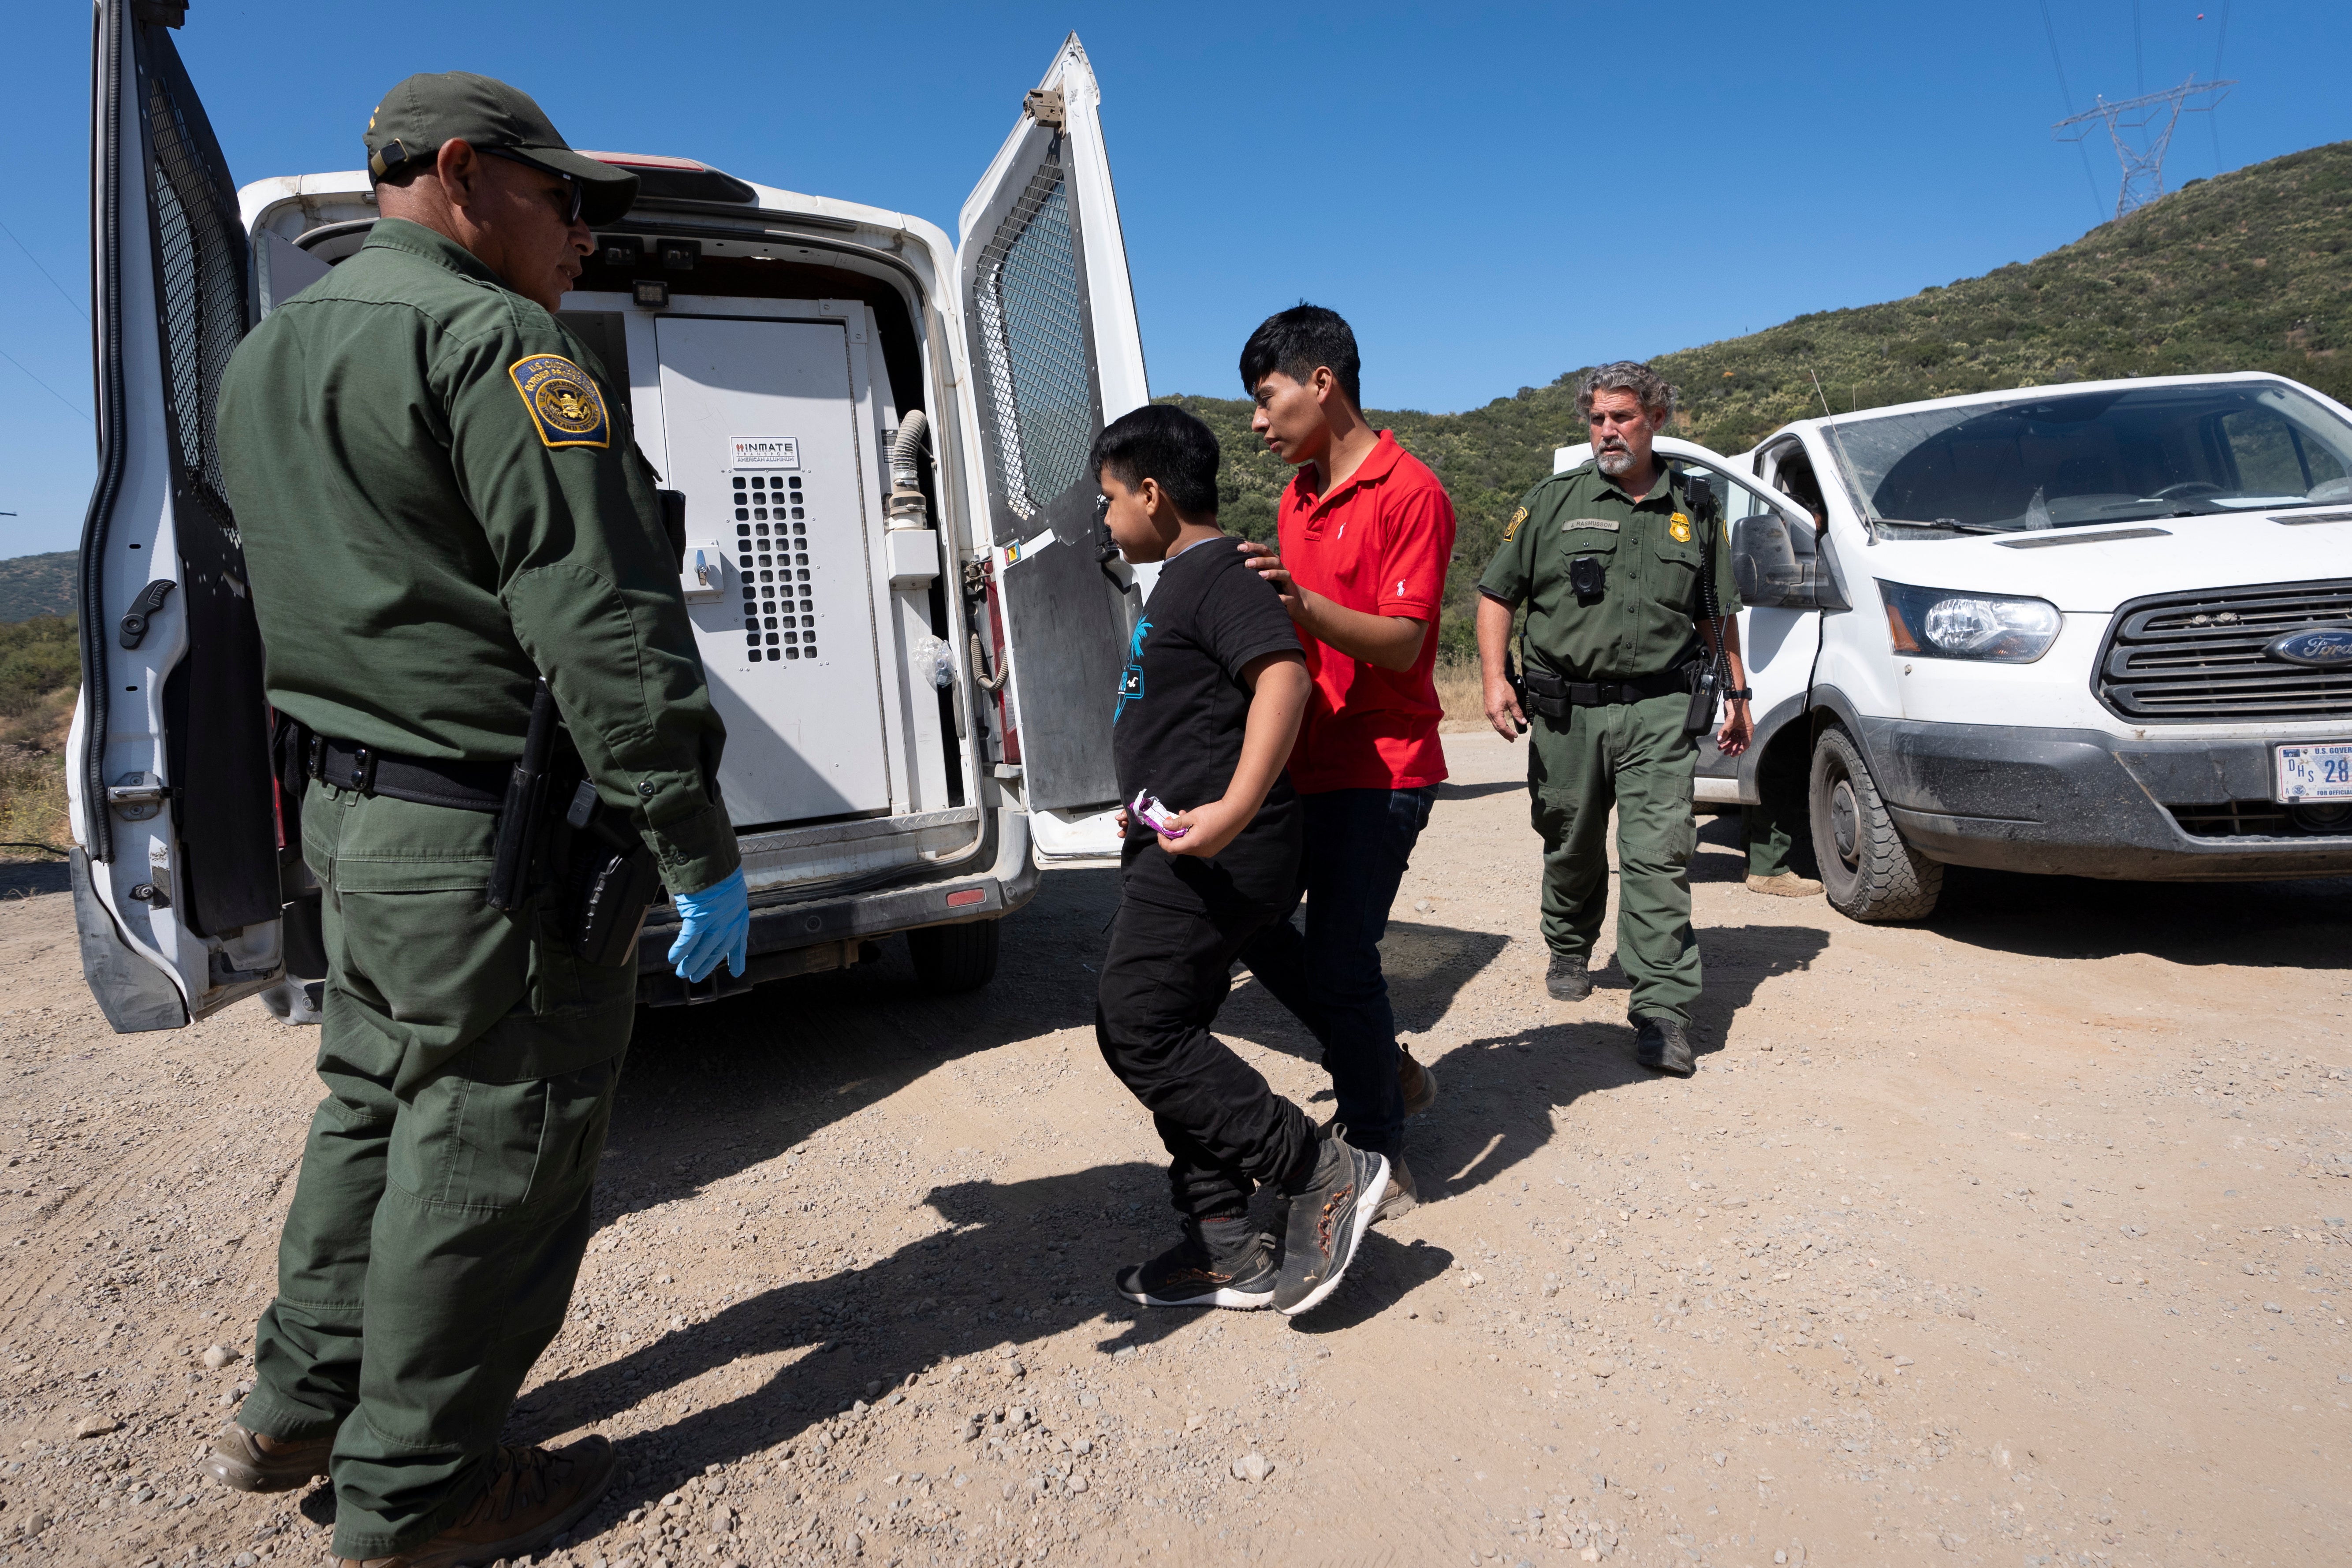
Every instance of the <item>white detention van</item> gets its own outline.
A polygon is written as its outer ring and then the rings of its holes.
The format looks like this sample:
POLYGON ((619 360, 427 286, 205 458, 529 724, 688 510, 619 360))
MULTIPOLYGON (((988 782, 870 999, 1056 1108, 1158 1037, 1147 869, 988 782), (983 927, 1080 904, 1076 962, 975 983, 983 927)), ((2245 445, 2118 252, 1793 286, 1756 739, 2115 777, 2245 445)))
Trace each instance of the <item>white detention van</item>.
MULTIPOLYGON (((880 937, 907 931, 919 973, 944 990, 982 984, 995 969, 999 920, 1034 894, 1044 867, 1100 863, 1117 852, 1107 689, 1133 620, 1133 574, 1099 555, 1086 453, 1101 426, 1149 396, 1092 68, 1075 35, 1063 44, 961 212, 958 239, 910 215, 755 184, 686 158, 591 153, 641 176, 640 198, 598 241, 562 314, 604 362, 651 463, 687 503, 681 588, 729 737, 720 780, 751 889, 751 969, 688 992, 662 962, 676 916, 658 903, 640 942, 640 1000, 661 1005, 859 962, 880 937)), ((256 992, 290 1020, 316 1019, 319 892, 278 828, 258 643, 234 518, 222 497, 212 414, 222 369, 250 324, 359 248, 376 216, 368 177, 359 171, 233 183, 171 37, 187 8, 165 0, 102 0, 95 8, 93 240, 100 468, 80 552, 83 688, 69 751, 77 924, 90 988, 118 1030, 176 1027, 256 992)))
MULTIPOLYGON (((1737 759, 1702 744, 1695 794, 1702 812, 1780 797, 1804 812, 1830 902, 1862 921, 1919 919, 1933 911, 1947 866, 2121 879, 2201 881, 2352 875, 2352 410, 2288 379, 2252 373, 2084 383, 1971 395, 1795 422, 1736 458, 1666 439, 1660 453, 1711 479, 1746 606, 1739 618, 1754 695, 1757 743, 1737 759)), ((1561 468, 1584 459, 1573 447, 1556 456, 1561 468)))

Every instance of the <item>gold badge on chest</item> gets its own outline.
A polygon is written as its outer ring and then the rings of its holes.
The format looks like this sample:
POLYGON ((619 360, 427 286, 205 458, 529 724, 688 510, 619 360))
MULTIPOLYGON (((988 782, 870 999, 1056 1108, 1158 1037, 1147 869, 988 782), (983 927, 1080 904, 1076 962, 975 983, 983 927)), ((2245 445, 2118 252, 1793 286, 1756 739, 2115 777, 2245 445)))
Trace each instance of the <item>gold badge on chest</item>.
POLYGON ((1693 535, 1691 521, 1687 516, 1680 512, 1672 514, 1669 528, 1670 536, 1677 542, 1689 542, 1693 535))

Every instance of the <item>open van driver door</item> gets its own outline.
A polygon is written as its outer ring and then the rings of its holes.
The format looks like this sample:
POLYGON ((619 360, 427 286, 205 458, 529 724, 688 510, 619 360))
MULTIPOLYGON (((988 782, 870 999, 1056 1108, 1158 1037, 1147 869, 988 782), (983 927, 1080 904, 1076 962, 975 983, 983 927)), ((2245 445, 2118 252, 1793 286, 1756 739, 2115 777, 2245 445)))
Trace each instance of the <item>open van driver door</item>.
POLYGON ((300 989, 283 987, 288 942, 316 949, 317 899, 296 852, 281 852, 259 639, 236 524, 223 493, 214 413, 221 375, 252 321, 253 262, 229 172, 170 36, 185 6, 160 0, 103 0, 95 9, 92 162, 95 362, 100 464, 79 551, 78 610, 84 684, 68 745, 68 777, 77 847, 71 858, 76 921, 87 980, 118 1032, 178 1027, 253 993, 271 990, 280 1016, 309 1004, 300 989))
POLYGON ((1148 401, 1149 394, 1128 264, 1098 112, 1101 94, 1082 45, 1073 33, 1024 102, 1022 118, 962 207, 958 232, 959 288, 975 395, 964 405, 980 427, 965 445, 980 456, 973 491, 985 497, 984 574, 997 669, 998 776, 1025 803, 1040 865, 1072 864, 1116 855, 1118 790, 1109 740, 1113 689, 1144 590, 1124 565, 1102 557, 1095 479, 1086 458, 1104 425, 1148 401))

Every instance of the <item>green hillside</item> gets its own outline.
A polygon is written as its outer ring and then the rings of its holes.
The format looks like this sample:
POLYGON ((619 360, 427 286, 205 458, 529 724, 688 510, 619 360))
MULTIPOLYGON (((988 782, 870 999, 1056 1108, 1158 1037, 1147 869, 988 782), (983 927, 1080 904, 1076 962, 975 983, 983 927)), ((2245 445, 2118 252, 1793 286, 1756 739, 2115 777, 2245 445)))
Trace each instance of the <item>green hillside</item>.
POLYGON ((74 616, 77 552, 62 552, 0 560, 0 624, 20 622, 38 616, 74 616))
MULTIPOLYGON (((1785 422, 1820 411, 1811 375, 1817 374, 1836 412, 1982 390, 2112 377, 2232 370, 2273 370, 2352 403, 2352 273, 2342 254, 2352 240, 2352 142, 2337 142, 2195 183, 2046 256, 1888 303, 1806 315, 1758 333, 1659 356, 1651 362, 1679 387, 1683 408, 1675 432, 1726 452, 1740 452, 1785 422)), ((1519 495, 1549 469, 1553 447, 1583 438, 1570 395, 1578 371, 1457 416, 1379 411, 1372 416, 1443 477, 1462 525, 1444 631, 1451 647, 1467 647, 1466 609, 1474 584, 1519 495)), ((1177 396, 1215 429, 1225 452, 1220 491, 1227 527, 1255 538, 1270 536, 1275 500, 1289 475, 1248 431, 1249 405, 1244 400, 1177 396)))

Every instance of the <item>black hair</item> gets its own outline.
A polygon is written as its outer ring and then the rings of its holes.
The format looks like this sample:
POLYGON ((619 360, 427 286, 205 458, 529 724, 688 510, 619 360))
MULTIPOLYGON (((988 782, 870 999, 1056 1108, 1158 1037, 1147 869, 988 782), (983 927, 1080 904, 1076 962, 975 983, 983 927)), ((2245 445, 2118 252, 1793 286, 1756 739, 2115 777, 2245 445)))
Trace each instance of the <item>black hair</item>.
POLYGON ((1097 477, 1108 470, 1131 489, 1147 479, 1154 479, 1187 521, 1209 521, 1217 516, 1217 478, 1221 447, 1208 425, 1181 407, 1154 404, 1137 408, 1108 425, 1095 440, 1087 466, 1097 477))
POLYGON ((1362 410, 1360 385, 1360 363, 1355 336, 1347 321, 1333 310, 1303 302, 1267 318, 1249 337, 1240 355, 1240 373, 1245 393, 1253 396, 1266 374, 1277 372, 1303 384, 1318 366, 1330 368, 1352 408, 1362 410))

